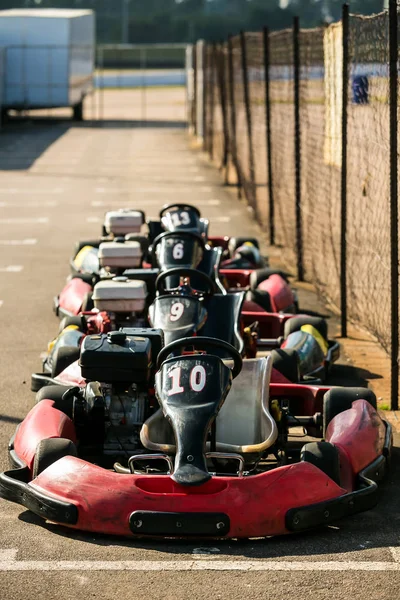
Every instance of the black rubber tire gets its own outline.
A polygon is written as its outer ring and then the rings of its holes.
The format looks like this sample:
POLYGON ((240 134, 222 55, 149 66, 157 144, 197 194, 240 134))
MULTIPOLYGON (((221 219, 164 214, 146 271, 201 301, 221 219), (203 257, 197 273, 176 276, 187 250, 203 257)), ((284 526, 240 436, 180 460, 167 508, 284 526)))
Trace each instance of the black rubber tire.
POLYGON ((49 385, 45 386, 38 391, 36 395, 36 404, 46 399, 54 401, 54 407, 62 412, 72 419, 73 415, 74 398, 72 394, 66 394, 71 388, 67 386, 59 385, 49 385))
POLYGON ((286 273, 280 270, 275 269, 267 267, 255 270, 250 274, 249 280, 250 290, 256 290, 260 283, 268 279, 272 275, 278 275, 283 278, 286 282, 288 281, 286 273))
POLYGON ((271 351, 272 362, 272 366, 291 382, 294 383, 299 383, 300 379, 299 366, 299 360, 298 355, 296 351, 291 349, 280 349, 271 351))
POLYGON ((93 292, 88 292, 84 297, 82 303, 82 312, 88 312, 93 310, 94 308, 94 303, 92 298, 93 292))
POLYGON ((336 387, 338 388, 333 388, 326 392, 323 399, 323 436, 325 437, 327 427, 334 417, 341 413, 351 408, 354 401, 360 399, 364 399, 376 409, 377 407, 377 400, 373 391, 369 389, 360 387, 354 388, 346 388, 336 387))
POLYGON ((255 238, 239 236, 240 237, 234 237, 230 238, 229 243, 228 241, 229 250, 232 256, 233 256, 236 250, 245 243, 249 242, 254 245, 258 250, 259 248, 259 241, 255 238))
POLYGON ((51 438, 47 439, 41 440, 37 446, 33 466, 33 478, 35 478, 43 471, 53 463, 66 456, 77 456, 77 449, 75 444, 71 440, 63 438, 51 438))
POLYGON ((73 120, 79 122, 83 121, 84 119, 83 102, 83 98, 79 103, 73 106, 73 120))
POLYGON ((300 461, 310 463, 318 468, 337 484, 340 485, 340 462, 338 448, 329 442, 310 442, 303 446, 300 452, 300 461))
POLYGON ((288 319, 285 323, 284 328, 284 337, 285 339, 292 333, 300 330, 302 326, 306 325, 310 325, 314 327, 322 336, 326 340, 328 340, 328 326, 326 320, 322 318, 318 317, 309 316, 303 315, 305 316, 297 316, 293 318, 288 319))
POLYGON ((69 316, 65 317, 60 321, 59 328, 59 333, 61 333, 66 327, 71 326, 77 326, 80 331, 86 334, 87 329, 87 325, 86 320, 83 316, 77 315, 79 316, 69 316))
POLYGON ((51 377, 53 378, 60 374, 65 369, 74 362, 79 359, 80 355, 80 347, 70 346, 60 346, 55 352, 53 357, 51 377))

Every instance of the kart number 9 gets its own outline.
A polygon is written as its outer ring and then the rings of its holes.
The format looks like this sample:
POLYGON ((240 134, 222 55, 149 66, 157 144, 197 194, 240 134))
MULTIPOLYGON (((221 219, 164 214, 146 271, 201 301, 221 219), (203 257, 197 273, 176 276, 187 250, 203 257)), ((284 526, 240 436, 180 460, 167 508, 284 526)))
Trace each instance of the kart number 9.
POLYGON ((184 307, 183 303, 180 302, 176 302, 171 306, 170 321, 174 322, 179 320, 182 316, 184 312, 184 307))

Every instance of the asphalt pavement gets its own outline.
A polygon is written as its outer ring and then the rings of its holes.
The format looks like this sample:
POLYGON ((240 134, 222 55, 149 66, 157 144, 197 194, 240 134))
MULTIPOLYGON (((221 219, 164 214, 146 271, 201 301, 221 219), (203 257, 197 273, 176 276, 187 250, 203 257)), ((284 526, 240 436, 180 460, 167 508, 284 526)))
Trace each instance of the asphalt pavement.
MULTIPOLYGON (((68 262, 75 240, 96 237, 99 233, 105 209, 131 206, 145 210, 147 216, 155 216, 165 202, 187 201, 197 205, 204 216, 210 217, 212 234, 261 235, 246 207, 224 188, 218 171, 206 163, 199 151, 190 148, 189 139, 183 124, 140 127, 116 121, 104 127, 99 123, 77 125, 64 121, 52 120, 10 124, 0 135, 0 320, 1 324, 0 397, 0 469, 7 467, 7 443, 15 428, 33 404, 34 396, 29 387, 31 372, 39 370, 41 354, 57 329, 58 322, 52 311, 52 298, 62 287, 68 272, 68 262)), ((131 598, 197 599, 292 598, 297 599, 394 599, 400 596, 399 502, 400 488, 399 450, 395 449, 390 476, 382 487, 380 503, 376 509, 311 533, 282 538, 241 541, 140 541, 91 535, 70 530, 45 522, 19 506, 0 500, 0 600, 92 598, 127 600, 131 598)), ((332 383, 355 382, 350 364, 343 362, 332 373, 332 383)))

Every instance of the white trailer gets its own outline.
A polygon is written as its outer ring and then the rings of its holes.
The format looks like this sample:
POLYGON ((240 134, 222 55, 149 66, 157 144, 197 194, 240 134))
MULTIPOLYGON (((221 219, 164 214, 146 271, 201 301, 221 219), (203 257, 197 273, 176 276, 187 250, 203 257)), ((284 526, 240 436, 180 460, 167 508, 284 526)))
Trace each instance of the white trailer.
POLYGON ((95 57, 95 25, 93 10, 43 9, 16 9, 0 11, 0 47, 4 47, 5 57, 5 72, 3 92, 3 112, 11 109, 22 110, 43 108, 72 107, 74 119, 81 120, 83 116, 83 99, 93 88, 94 63, 95 57))

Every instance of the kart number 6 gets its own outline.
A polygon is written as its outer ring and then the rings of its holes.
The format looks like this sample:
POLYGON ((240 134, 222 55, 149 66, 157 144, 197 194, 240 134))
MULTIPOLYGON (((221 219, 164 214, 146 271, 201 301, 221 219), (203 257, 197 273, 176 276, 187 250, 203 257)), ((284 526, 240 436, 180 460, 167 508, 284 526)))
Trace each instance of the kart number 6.
POLYGON ((183 244, 182 242, 178 242, 173 248, 172 252, 173 258, 177 260, 182 259, 184 254, 184 249, 183 244))

